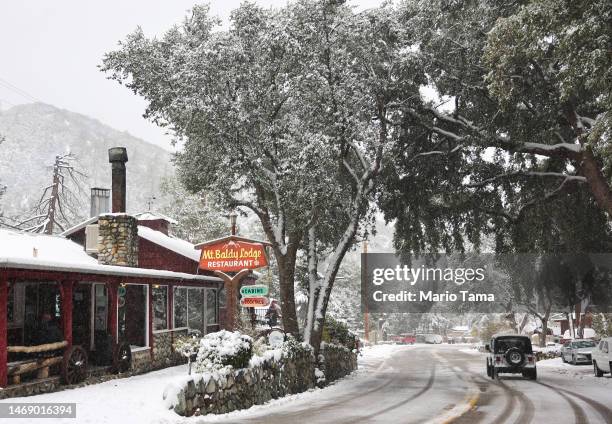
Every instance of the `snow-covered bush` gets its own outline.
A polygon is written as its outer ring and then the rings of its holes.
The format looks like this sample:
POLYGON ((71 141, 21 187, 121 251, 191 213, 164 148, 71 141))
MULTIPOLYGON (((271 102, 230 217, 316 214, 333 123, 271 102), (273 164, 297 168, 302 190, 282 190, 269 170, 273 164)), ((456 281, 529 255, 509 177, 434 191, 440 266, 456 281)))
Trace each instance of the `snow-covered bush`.
POLYGON ((325 384, 326 380, 326 378, 324 372, 318 368, 315 368, 315 376, 317 385, 321 385, 325 384))
POLYGON ((188 374, 191 374, 191 362, 195 359, 200 347, 200 337, 193 335, 186 336, 179 336, 172 345, 175 351, 188 360, 188 374))
POLYGON ((323 341, 325 342, 342 345, 350 349, 353 349, 357 348, 357 338, 348 328, 347 324, 331 317, 326 317, 323 333, 323 341))
POLYGON ((199 372, 216 371, 229 368, 238 369, 248 367, 253 351, 253 339, 238 332, 231 332, 223 330, 218 332, 208 334, 201 339, 196 361, 196 370, 199 372))
POLYGON ((253 356, 262 356, 266 351, 270 349, 270 347, 267 343, 267 338, 265 337, 258 337, 253 344, 253 356))
POLYGON ((313 349, 309 345, 299 342, 296 338, 289 334, 286 339, 286 341, 282 344, 282 348, 283 356, 289 358, 293 358, 300 353, 307 352, 305 351, 310 351, 313 349))

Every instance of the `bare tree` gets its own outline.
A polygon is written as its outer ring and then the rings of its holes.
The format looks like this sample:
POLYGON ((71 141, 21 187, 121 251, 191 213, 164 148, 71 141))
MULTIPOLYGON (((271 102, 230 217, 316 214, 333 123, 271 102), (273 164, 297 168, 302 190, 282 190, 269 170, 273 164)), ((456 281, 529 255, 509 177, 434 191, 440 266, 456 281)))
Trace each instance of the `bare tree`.
POLYGON ((57 227, 64 232, 65 227, 78 212, 82 196, 84 192, 82 188, 82 182, 87 176, 74 167, 75 158, 72 153, 57 155, 52 168, 52 184, 44 188, 40 199, 34 208, 32 216, 22 221, 17 222, 13 227, 25 231, 37 233, 52 234, 57 227))

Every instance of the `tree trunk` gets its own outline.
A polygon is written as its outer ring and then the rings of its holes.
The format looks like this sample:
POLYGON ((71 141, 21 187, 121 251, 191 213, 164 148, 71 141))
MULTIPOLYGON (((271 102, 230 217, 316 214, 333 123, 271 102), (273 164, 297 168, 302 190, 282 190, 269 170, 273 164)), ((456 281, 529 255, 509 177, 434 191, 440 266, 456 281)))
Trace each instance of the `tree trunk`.
POLYGON ((53 175, 53 182, 52 186, 51 197, 49 203, 47 215, 47 221, 42 233, 52 235, 54 229, 56 210, 56 203, 58 202, 60 179, 59 156, 57 156, 54 168, 53 175))
POLYGON ((314 314, 320 293, 320 287, 318 273, 318 261, 316 243, 316 226, 312 225, 308 231, 308 248, 307 252, 308 260, 308 277, 309 287, 308 310, 304 330, 304 340, 308 342, 311 338, 311 334, 313 327, 315 318, 314 314))
POLYGON ((279 283, 283 328, 287 332, 299 338, 299 329, 295 304, 294 288, 295 280, 295 267, 298 244, 295 237, 291 237, 287 246, 286 254, 282 254, 279 249, 274 249, 275 255, 279 270, 279 283))
POLYGON ((318 355, 322 338, 325 321, 326 312, 333 285, 343 259, 350 246, 351 242, 354 238, 354 233, 358 227, 355 224, 352 236, 343 240, 337 247, 337 251, 327 269, 317 296, 313 318, 313 328, 311 329, 310 344, 314 349, 316 355, 318 355))
POLYGON ((606 178, 601 171, 601 167, 590 148, 586 147, 582 155, 581 172, 586 179, 590 190, 596 202, 600 208, 604 210, 612 217, 612 192, 606 178))
POLYGON ((604 210, 612 217, 612 191, 609 185, 608 180, 603 173, 603 164, 595 157, 591 148, 584 140, 585 133, 583 125, 573 105, 567 104, 565 110, 565 116, 568 122, 573 129, 583 149, 579 157, 579 166, 577 167, 582 175, 586 178, 590 191, 599 207, 604 210))
POLYGON ((518 326, 518 333, 521 334, 524 328, 527 323, 529 317, 529 313, 525 313, 522 318, 520 323, 518 326))
POLYGON ((546 347, 546 339, 548 327, 548 319, 546 318, 541 318, 542 326, 542 332, 540 335, 540 344, 539 342, 540 347, 546 347))
POLYGON ((566 315, 568 322, 568 326, 570 338, 576 337, 575 336, 574 326, 573 317, 573 312, 570 307, 570 312, 568 313, 566 313, 566 315))

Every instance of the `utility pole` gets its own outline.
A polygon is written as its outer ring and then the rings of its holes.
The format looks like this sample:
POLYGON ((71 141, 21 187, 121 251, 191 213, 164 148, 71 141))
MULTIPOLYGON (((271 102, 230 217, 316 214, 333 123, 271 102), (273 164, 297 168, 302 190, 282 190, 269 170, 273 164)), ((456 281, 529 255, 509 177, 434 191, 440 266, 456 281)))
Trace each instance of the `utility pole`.
MULTIPOLYGON (((366 286, 366 301, 364 305, 364 332, 365 340, 369 342, 369 315, 367 297, 367 283, 366 286)), ((363 240, 363 253, 367 255, 364 257, 364 266, 366 269, 365 274, 367 277, 367 256, 368 249, 367 240, 363 240)))

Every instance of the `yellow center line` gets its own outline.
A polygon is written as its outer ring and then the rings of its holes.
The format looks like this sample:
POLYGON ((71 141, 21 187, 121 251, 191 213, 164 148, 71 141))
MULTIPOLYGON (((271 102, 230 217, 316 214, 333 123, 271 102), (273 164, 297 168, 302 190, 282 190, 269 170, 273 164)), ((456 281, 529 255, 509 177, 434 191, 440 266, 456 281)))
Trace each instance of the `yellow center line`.
MULTIPOLYGON (((475 408, 480 397, 480 393, 477 386, 472 381, 471 386, 463 400, 462 404, 456 406, 442 415, 438 415, 427 422, 433 424, 448 424, 453 422, 475 408)), ((447 360, 440 356, 437 352, 433 352, 432 356, 442 363, 454 372, 458 374, 450 365, 447 360)))

